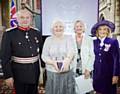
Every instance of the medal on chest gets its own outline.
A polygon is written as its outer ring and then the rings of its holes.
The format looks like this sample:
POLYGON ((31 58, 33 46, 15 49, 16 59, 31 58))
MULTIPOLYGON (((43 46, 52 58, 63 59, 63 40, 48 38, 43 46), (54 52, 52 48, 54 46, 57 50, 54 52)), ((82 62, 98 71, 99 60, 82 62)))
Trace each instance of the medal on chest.
POLYGON ((29 38, 28 33, 27 31, 25 37, 27 40, 29 38))

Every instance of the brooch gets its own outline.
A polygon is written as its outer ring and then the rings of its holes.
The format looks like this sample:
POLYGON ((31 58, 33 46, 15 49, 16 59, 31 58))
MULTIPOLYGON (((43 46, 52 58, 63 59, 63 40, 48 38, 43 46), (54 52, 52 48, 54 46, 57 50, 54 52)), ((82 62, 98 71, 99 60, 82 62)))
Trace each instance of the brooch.
POLYGON ((111 46, 111 44, 105 44, 104 52, 105 51, 109 51, 109 50, 111 46))

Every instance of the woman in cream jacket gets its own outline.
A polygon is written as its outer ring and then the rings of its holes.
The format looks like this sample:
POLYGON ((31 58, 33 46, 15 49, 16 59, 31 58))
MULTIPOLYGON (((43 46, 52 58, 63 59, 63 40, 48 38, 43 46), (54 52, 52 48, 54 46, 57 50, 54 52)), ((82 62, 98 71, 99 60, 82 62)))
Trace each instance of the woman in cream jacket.
POLYGON ((75 36, 75 40, 76 44, 75 43, 76 49, 76 77, 81 76, 79 75, 84 75, 85 79, 89 78, 91 73, 93 69, 94 58, 93 45, 93 41, 91 37, 90 36, 86 36, 84 32, 85 32, 85 26, 83 22, 79 20, 77 20, 74 25, 75 36))

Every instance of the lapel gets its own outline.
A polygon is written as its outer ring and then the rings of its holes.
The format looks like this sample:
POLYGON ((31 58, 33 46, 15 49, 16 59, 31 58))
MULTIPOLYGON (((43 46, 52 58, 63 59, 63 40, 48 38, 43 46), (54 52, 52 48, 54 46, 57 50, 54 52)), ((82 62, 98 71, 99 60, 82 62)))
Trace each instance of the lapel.
POLYGON ((85 36, 86 37, 84 34, 83 36, 81 47, 81 50, 85 48, 86 40, 85 36))
POLYGON ((99 46, 101 41, 100 40, 98 37, 94 42, 94 45, 95 43, 98 47, 99 46))
POLYGON ((104 44, 110 44, 110 38, 106 37, 104 41, 104 44))

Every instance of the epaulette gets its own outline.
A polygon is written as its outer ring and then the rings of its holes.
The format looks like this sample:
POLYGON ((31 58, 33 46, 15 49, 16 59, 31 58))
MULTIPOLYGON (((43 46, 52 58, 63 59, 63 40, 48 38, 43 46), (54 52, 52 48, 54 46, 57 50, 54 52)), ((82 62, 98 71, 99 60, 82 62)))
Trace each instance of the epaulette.
POLYGON ((17 26, 13 27, 6 29, 6 33, 7 32, 13 29, 17 28, 17 26))
POLYGON ((35 30, 39 31, 39 29, 34 27, 29 27, 35 30))

